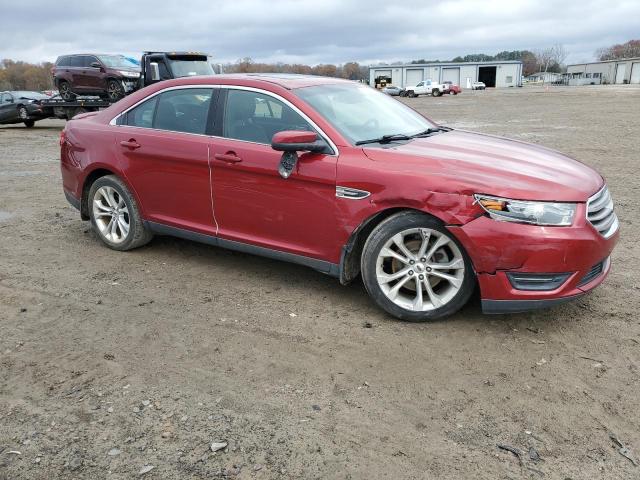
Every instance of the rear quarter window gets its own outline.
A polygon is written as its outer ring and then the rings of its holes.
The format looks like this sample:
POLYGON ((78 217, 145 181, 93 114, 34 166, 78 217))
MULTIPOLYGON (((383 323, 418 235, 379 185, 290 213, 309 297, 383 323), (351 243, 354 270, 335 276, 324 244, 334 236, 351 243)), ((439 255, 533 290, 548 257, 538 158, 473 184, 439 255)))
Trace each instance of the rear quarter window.
POLYGON ((125 125, 146 128, 152 128, 156 105, 158 100, 158 96, 156 96, 131 110, 126 115, 125 125))

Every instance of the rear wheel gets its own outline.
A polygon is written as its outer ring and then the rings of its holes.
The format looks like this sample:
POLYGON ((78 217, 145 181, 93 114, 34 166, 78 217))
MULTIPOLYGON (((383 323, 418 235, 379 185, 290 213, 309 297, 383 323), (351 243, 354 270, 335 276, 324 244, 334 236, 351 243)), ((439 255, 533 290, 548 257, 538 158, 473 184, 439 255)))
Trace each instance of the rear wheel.
POLYGON ((124 89, 122 83, 116 80, 108 80, 107 87, 107 91, 108 97, 111 102, 115 102, 124 97, 124 89))
POLYGON ((379 307, 402 320, 421 322, 445 317, 457 311, 468 301, 475 287, 475 279, 472 266, 468 256, 457 240, 437 219, 418 212, 402 212, 387 219, 375 228, 365 243, 361 260, 361 268, 364 284, 369 294, 379 307))
POLYGON ((124 251, 133 249, 144 245, 150 241, 153 236, 149 230, 145 228, 136 200, 122 181, 117 176, 109 175, 97 179, 92 185, 88 195, 90 219, 93 229, 104 244, 115 250, 124 251))
POLYGON ((432 96, 437 97, 442 96, 442 92, 438 89, 433 89, 432 92, 432 96))
POLYGON ((71 91, 71 88, 69 83, 65 81, 60 81, 58 87, 59 93, 62 99, 66 101, 71 101, 75 98, 75 94, 71 91))
POLYGON ((30 128, 34 127, 35 123, 35 121, 33 120, 26 120, 23 122, 27 128, 30 128))

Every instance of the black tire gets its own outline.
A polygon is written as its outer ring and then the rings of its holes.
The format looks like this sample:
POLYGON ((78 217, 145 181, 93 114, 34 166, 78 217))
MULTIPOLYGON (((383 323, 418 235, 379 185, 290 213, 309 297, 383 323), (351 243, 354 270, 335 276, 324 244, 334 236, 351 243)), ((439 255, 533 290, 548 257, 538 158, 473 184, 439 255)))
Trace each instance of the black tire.
POLYGON ((145 227, 136 201, 134 197, 123 182, 116 175, 106 175, 108 176, 99 177, 91 186, 88 197, 90 219, 93 230, 102 242, 107 246, 112 249, 120 251, 125 251, 137 248, 146 244, 153 238, 153 234, 145 227), (124 201, 128 210, 129 232, 125 239, 120 243, 115 243, 107 239, 101 232, 96 222, 93 206, 93 200, 98 189, 105 186, 113 188, 124 201))
POLYGON ((408 91, 407 94, 408 97, 412 98, 416 98, 417 96, 415 92, 413 91, 408 91))
POLYGON ((460 243, 444 226, 439 220, 431 216, 415 211, 405 211, 394 215, 381 222, 371 233, 365 243, 361 258, 361 273, 365 287, 370 296, 378 306, 390 314, 399 319, 412 322, 423 322, 439 319, 453 314, 465 305, 475 290, 476 280, 472 264, 468 255, 460 243), (417 312, 400 307, 387 297, 380 287, 377 279, 376 270, 377 258, 384 245, 390 238, 398 233, 413 228, 425 228, 436 230, 450 238, 458 247, 464 260, 464 276, 460 288, 453 298, 439 308, 431 310, 417 312))
POLYGON ((69 83, 65 81, 61 80, 58 85, 58 87, 59 93, 61 98, 66 101, 70 101, 74 100, 75 96, 75 94, 71 91, 71 87, 69 83))
POLYGON ((26 120, 22 123, 24 123, 25 127, 30 128, 34 127, 35 123, 35 121, 33 120, 26 120))
POLYGON ((122 82, 112 79, 107 82, 107 93, 109 101, 116 102, 122 98, 123 98, 125 94, 124 89, 122 82))
POLYGON ((442 96, 442 92, 438 89, 433 89, 432 92, 432 96, 437 97, 442 96))

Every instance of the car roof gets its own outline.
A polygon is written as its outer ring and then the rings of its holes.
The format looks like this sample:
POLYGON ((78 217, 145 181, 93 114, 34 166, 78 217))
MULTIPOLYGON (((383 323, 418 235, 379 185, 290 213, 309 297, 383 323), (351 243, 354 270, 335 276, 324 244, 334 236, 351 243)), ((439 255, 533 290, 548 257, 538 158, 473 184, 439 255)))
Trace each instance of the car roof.
POLYGON ((170 83, 175 86, 188 84, 204 84, 208 83, 221 84, 228 84, 232 85, 237 82, 242 85, 253 84, 257 86, 267 84, 279 86, 289 90, 294 89, 320 85, 341 84, 352 84, 357 82, 349 80, 321 76, 277 73, 247 73, 245 74, 225 74, 209 76, 185 77, 166 81, 167 86, 170 83))

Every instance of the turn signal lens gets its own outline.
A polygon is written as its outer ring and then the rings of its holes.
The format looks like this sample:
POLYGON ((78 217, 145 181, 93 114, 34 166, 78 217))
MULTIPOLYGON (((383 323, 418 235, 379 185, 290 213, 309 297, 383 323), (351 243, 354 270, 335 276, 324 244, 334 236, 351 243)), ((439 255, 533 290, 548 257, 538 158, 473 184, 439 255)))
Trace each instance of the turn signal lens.
POLYGON ((505 201, 490 199, 479 199, 478 202, 486 209, 493 210, 502 211, 506 210, 506 205, 507 205, 505 201))

